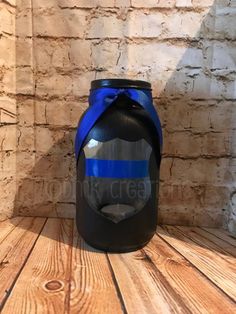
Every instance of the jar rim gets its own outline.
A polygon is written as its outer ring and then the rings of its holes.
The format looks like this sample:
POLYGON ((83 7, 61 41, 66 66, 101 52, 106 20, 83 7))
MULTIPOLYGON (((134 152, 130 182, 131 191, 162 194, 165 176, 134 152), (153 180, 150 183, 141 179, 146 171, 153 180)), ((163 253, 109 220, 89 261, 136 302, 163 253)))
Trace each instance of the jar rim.
POLYGON ((91 83, 91 90, 100 88, 104 87, 113 88, 129 88, 142 89, 146 89, 151 90, 151 83, 150 83, 146 81, 140 80, 124 79, 120 79, 115 78, 111 79, 101 79, 93 80, 91 83))

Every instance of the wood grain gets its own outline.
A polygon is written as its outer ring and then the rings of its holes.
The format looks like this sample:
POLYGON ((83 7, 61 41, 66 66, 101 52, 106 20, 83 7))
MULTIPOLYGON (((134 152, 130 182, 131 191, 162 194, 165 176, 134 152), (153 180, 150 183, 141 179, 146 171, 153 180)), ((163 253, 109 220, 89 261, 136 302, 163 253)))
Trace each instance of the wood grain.
POLYGON ((216 289, 215 285, 204 276, 184 258, 158 236, 156 234, 145 248, 146 253, 176 292, 192 313, 226 313, 233 313, 236 309, 235 303, 223 293, 220 289, 216 289))
POLYGON ((0 245, 0 250, 1 254, 0 259, 0 309, 10 291, 12 286, 27 258, 30 251, 38 236, 38 234, 41 230, 45 221, 45 218, 32 218, 28 217, 23 219, 8 235, 5 239, 0 245))
POLYGON ((197 243, 184 234, 182 231, 175 227, 169 226, 163 227, 158 227, 158 233, 163 239, 174 247, 181 254, 195 266, 216 285, 228 295, 232 300, 236 301, 236 267, 235 258, 231 257, 230 261, 222 257, 217 251, 209 249, 209 246, 205 245, 203 240, 201 243, 197 243), (232 260, 235 263, 231 263, 232 260))
POLYGON ((13 289, 10 297, 7 301, 3 309, 2 313, 14 314, 21 313, 67 313, 69 310, 69 302, 71 253, 73 224, 73 220, 59 219, 48 219, 48 220, 32 252, 13 289))
MULTIPOLYGON (((225 258, 228 255, 232 255, 232 256, 236 257, 236 247, 225 241, 206 231, 201 229, 202 228, 192 227, 188 228, 184 227, 179 227, 177 228, 183 231, 191 238, 198 243, 200 242, 204 242, 204 245, 215 251, 216 251, 221 254, 223 258, 225 258)), ((235 259, 230 257, 230 258, 234 264, 236 261, 235 259)))
POLYGON ((101 313, 118 313, 116 314, 123 313, 122 306, 113 281, 112 274, 110 270, 109 263, 106 254, 93 248, 86 244, 82 238, 78 234, 75 227, 74 229, 74 235, 72 259, 71 297, 70 298, 70 313, 94 313, 92 314, 101 313))
POLYGON ((219 229, 205 228, 201 228, 204 230, 214 235, 220 239, 221 239, 226 242, 231 244, 232 245, 236 247, 236 238, 230 235, 226 230, 219 229))
POLYGON ((0 264, 0 296, 3 306, 1 314, 70 313, 114 314, 125 313, 131 314, 156 313, 199 313, 225 314, 236 313, 236 247, 227 241, 219 238, 219 234, 223 233, 227 240, 229 236, 226 232, 215 233, 195 227, 179 227, 167 226, 159 227, 157 233, 145 248, 135 252, 120 254, 107 254, 88 246, 78 234, 73 220, 52 218, 32 218, 28 217, 0 223, 0 252, 2 264, 0 264))
MULTIPOLYGON (((15 217, 17 218, 13 218, 10 220, 6 220, 2 222, 0 222, 0 244, 7 236, 19 223, 24 218, 20 217, 15 217)), ((1 251, 0 253, 1 255, 1 251)))
POLYGON ((183 300, 180 299, 177 292, 173 288, 155 265, 149 258, 143 250, 138 250, 140 251, 122 254, 108 254, 109 258, 127 311, 129 313, 150 313, 148 314, 157 313, 190 313, 190 312, 183 300))

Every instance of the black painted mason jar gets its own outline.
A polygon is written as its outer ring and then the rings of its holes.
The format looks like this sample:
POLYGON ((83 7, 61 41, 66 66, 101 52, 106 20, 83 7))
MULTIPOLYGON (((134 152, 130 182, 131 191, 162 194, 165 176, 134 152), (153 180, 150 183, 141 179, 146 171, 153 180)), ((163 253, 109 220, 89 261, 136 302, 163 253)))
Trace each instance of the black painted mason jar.
POLYGON ((124 252, 136 250, 147 244, 154 234, 157 226, 157 217, 159 173, 161 159, 162 133, 159 119, 152 102, 151 84, 145 81, 120 79, 92 80, 88 108, 81 118, 78 126, 75 145, 77 164, 76 201, 76 220, 78 231, 85 241, 92 246, 105 251, 116 252, 124 252))

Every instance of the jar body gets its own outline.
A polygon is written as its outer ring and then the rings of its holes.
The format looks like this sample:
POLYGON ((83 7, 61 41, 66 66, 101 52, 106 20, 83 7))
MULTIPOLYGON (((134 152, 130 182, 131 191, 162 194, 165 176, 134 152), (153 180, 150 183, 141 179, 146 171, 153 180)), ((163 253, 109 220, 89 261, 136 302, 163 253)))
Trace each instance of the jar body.
POLYGON ((160 149, 160 142, 152 119, 145 110, 127 97, 121 95, 105 112, 98 120, 88 134, 83 144, 77 163, 76 206, 76 220, 78 231, 87 243, 101 250, 113 252, 126 252, 141 248, 150 240, 156 231, 157 223, 158 190, 159 184, 159 171, 161 158, 160 149))

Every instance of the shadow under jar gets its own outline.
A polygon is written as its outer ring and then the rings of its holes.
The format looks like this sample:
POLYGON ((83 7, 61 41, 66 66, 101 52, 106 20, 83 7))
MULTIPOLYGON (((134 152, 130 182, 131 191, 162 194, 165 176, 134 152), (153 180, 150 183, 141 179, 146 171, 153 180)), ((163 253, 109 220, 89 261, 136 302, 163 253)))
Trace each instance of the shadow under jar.
POLYGON ((77 172, 76 195, 76 220, 78 231, 87 243, 96 248, 111 252, 126 252, 138 249, 146 245, 155 233, 157 225, 157 217, 159 173, 161 158, 162 135, 159 119, 152 103, 151 88, 150 82, 120 79, 105 79, 92 81, 89 101, 90 106, 80 119, 76 139, 77 172), (99 109, 103 112, 98 114, 99 109), (92 122, 88 120, 96 120, 92 122))

